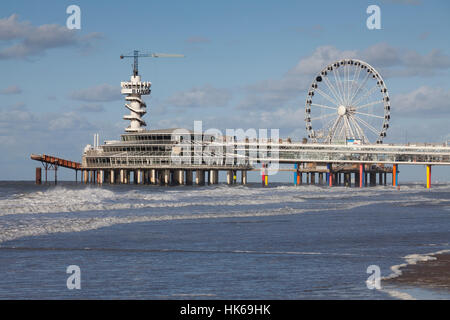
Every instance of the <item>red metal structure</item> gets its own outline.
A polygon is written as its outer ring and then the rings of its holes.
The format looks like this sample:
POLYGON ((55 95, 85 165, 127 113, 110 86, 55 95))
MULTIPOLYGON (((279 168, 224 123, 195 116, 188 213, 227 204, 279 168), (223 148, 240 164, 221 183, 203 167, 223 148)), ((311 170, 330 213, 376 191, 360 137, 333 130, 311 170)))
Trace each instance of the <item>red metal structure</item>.
MULTIPOLYGON (((81 163, 76 162, 69 160, 64 159, 53 156, 45 155, 46 154, 41 155, 31 154, 31 159, 33 160, 40 161, 44 167, 45 171, 45 182, 47 182, 47 170, 55 170, 55 185, 57 182, 57 171, 58 167, 62 167, 71 169, 75 170, 76 176, 75 180, 77 181, 77 173, 81 168, 81 163)), ((38 181, 37 176, 35 181, 38 181)), ((40 176, 39 179, 40 181, 40 176)))

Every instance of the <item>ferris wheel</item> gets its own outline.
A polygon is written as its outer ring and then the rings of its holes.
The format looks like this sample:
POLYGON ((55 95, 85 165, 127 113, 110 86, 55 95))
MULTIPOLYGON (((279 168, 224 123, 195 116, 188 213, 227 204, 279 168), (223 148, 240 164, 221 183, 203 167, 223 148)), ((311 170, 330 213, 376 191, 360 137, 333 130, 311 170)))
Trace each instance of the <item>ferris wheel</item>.
POLYGON ((390 101, 386 85, 380 74, 371 66, 365 62, 354 59, 344 59, 330 64, 323 69, 315 78, 308 92, 305 108, 305 119, 308 136, 312 141, 322 143, 346 143, 350 142, 367 144, 372 143, 381 143, 389 127, 390 113, 390 101))

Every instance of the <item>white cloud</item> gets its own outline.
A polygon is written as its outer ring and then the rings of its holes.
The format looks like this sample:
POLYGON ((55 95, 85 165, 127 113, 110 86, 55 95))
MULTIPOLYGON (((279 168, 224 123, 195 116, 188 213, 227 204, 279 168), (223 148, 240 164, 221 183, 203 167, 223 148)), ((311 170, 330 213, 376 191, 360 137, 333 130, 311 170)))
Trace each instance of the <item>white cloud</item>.
POLYGON ((189 90, 175 93, 164 102, 170 106, 181 107, 198 107, 207 108, 218 107, 222 107, 226 106, 231 98, 231 92, 225 89, 215 88, 210 85, 204 85, 206 86, 192 88, 189 90))
POLYGON ((73 91, 69 96, 71 99, 89 102, 100 102, 120 100, 121 98, 120 90, 117 86, 113 86, 108 84, 99 85, 84 89, 73 91))
POLYGON ((12 85, 8 87, 1 90, 0 93, 3 94, 18 94, 22 93, 22 89, 16 85, 12 85))
POLYGON ((439 118, 439 115, 444 115, 448 116, 450 112, 450 90, 441 88, 435 88, 427 86, 422 86, 410 92, 392 95, 392 112, 403 117, 435 117, 439 118))
POLYGON ((362 50, 340 50, 333 46, 322 46, 315 49, 311 55, 301 58, 298 63, 279 79, 264 80, 244 88, 244 96, 236 107, 240 109, 252 109, 267 110, 277 108, 281 106, 285 107, 298 97, 305 98, 307 89, 313 80, 314 75, 318 73, 330 63, 346 58, 360 59, 369 63, 375 68, 386 78, 396 76, 400 77, 411 76, 432 76, 450 69, 450 57, 435 48, 426 54, 421 54, 415 51, 397 48, 384 43, 379 43, 362 50))
POLYGON ((75 30, 70 30, 65 26, 53 24, 46 24, 39 26, 32 26, 28 21, 19 21, 17 14, 13 14, 9 17, 0 19, 0 41, 4 41, 7 47, 0 50, 0 59, 21 59, 43 54, 48 49, 71 46, 75 46, 85 50, 92 47, 92 42, 97 40, 102 36, 98 33, 92 33, 85 36, 79 36, 75 30))
POLYGON ((88 104, 83 104, 78 107, 77 110, 81 112, 100 112, 104 111, 103 105, 99 104, 92 104, 86 103, 88 104))
POLYGON ((210 39, 205 37, 199 36, 193 36, 186 39, 186 43, 193 44, 210 43, 211 41, 210 39))

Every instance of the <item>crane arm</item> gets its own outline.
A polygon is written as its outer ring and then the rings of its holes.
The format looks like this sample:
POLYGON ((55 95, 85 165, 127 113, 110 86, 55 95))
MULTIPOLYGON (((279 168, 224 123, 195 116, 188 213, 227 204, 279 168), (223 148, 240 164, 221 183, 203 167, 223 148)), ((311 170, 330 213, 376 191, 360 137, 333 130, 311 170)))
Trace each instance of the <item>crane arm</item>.
POLYGON ((138 75, 138 58, 141 57, 147 57, 160 58, 158 57, 167 58, 180 58, 185 56, 181 54, 176 54, 156 53, 141 53, 140 54, 138 50, 134 50, 133 55, 120 55, 120 59, 127 58, 134 58, 133 71, 133 75, 136 76, 138 75))

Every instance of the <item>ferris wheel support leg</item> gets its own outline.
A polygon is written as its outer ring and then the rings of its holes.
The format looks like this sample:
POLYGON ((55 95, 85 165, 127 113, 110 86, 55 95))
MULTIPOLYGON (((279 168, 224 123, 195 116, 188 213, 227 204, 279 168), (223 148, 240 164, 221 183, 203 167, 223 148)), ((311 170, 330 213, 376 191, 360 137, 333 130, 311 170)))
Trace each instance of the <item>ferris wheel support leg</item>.
POLYGON ((431 188, 431 165, 427 165, 426 167, 426 171, 427 181, 426 188, 429 189, 431 188))

